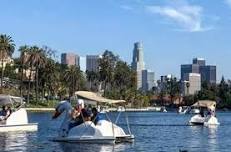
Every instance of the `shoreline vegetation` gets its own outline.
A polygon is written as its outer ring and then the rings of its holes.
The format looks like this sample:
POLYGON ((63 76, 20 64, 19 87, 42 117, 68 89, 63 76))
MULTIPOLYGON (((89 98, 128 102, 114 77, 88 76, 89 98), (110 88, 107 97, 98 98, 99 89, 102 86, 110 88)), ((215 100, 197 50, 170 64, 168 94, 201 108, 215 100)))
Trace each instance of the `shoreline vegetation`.
POLYGON ((0 62, 1 84, 0 93, 23 97, 26 103, 26 107, 31 108, 47 108, 54 107, 60 99, 67 96, 70 97, 74 95, 75 91, 84 90, 96 92, 100 92, 105 97, 113 99, 122 99, 127 101, 126 107, 135 108, 139 108, 153 106, 164 106, 174 108, 185 105, 189 106, 199 100, 213 100, 217 101, 218 109, 231 109, 231 80, 226 80, 223 76, 219 84, 211 84, 206 82, 202 82, 201 90, 194 95, 190 95, 182 96, 181 91, 181 82, 175 77, 163 82, 157 81, 157 86, 146 92, 137 90, 136 86, 136 71, 133 71, 130 65, 121 59, 111 51, 105 50, 98 62, 99 64, 98 68, 94 71, 81 71, 79 67, 60 64, 57 59, 57 51, 54 50, 46 46, 40 47, 36 45, 27 45, 19 46, 17 52, 19 52, 20 56, 12 59, 12 55, 15 51, 15 47, 14 40, 8 35, 0 34, 0 62), (162 87, 157 87, 161 84, 162 87))

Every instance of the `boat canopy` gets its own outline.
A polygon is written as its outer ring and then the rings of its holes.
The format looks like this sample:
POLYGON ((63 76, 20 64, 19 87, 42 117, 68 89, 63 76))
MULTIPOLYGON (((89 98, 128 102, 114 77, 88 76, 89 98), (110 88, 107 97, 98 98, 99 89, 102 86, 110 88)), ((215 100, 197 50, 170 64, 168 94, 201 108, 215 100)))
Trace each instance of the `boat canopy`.
POLYGON ((76 94, 74 95, 78 95, 76 96, 87 100, 89 100, 94 101, 98 103, 106 103, 111 104, 124 103, 127 101, 123 100, 118 100, 108 99, 103 97, 96 93, 87 91, 78 91, 74 93, 76 94))
POLYGON ((13 105, 14 103, 23 104, 23 98, 14 96, 6 95, 2 95, 1 93, 0 98, 0 104, 1 106, 6 105, 13 105))
POLYGON ((208 108, 214 106, 212 107, 216 107, 216 101, 208 100, 199 100, 199 101, 193 104, 192 107, 203 107, 208 108))

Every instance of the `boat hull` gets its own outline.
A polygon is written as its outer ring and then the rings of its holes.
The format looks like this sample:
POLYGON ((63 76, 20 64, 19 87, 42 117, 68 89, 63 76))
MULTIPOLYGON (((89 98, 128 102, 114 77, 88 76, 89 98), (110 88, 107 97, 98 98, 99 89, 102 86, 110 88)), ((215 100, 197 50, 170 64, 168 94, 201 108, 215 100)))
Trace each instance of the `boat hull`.
POLYGON ((29 123, 27 124, 13 125, 0 125, 0 132, 17 131, 37 131, 38 129, 38 124, 36 123, 29 123))
POLYGON ((84 137, 84 136, 82 137, 57 137, 51 138, 52 141, 59 142, 63 142, 78 143, 88 143, 97 144, 95 143, 100 144, 113 144, 115 143, 115 139, 114 137, 110 137, 96 138, 90 136, 86 137, 88 136, 84 137))
POLYGON ((196 115, 192 117, 189 122, 191 125, 203 125, 207 126, 212 125, 218 125, 220 124, 217 119, 217 118, 213 116, 201 117, 200 115, 196 115))
POLYGON ((116 139, 115 143, 116 141, 116 143, 127 142, 133 142, 135 137, 133 136, 135 135, 124 135, 122 136, 117 136, 116 139))

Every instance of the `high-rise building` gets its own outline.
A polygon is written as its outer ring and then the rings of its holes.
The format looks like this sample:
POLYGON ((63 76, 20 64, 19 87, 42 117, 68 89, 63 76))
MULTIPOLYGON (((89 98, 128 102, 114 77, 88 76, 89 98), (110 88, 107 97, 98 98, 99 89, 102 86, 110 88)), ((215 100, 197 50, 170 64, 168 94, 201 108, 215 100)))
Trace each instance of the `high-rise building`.
POLYGON ((136 42, 135 44, 134 42, 133 57, 132 64, 132 68, 137 71, 141 71, 145 69, 145 67, 143 57, 143 47, 141 42, 136 42))
POLYGON ((201 75, 201 82, 203 82, 205 81, 209 83, 216 83, 216 66, 207 65, 205 64, 206 62, 204 59, 200 58, 194 58, 193 60, 193 64, 189 64, 181 65, 181 80, 184 81, 185 75, 187 75, 189 73, 197 73, 201 75))
POLYGON ((205 66, 206 64, 206 62, 204 58, 194 58, 193 60, 193 64, 196 64, 200 66, 205 66))
POLYGON ((80 70, 84 72, 86 71, 86 57, 80 56, 80 70))
POLYGON ((97 72, 99 67, 99 62, 100 56, 98 55, 87 55, 86 58, 86 71, 92 71, 97 72))
POLYGON ((215 85, 216 81, 216 66, 208 65, 206 66, 200 66, 200 70, 201 78, 202 82, 207 81, 205 82, 214 83, 215 85))
POLYGON ((155 73, 147 70, 142 70, 142 90, 144 91, 148 91, 152 89, 155 85, 154 74, 155 73))
POLYGON ((197 73, 190 73, 183 75, 185 76, 184 79, 185 79, 182 84, 183 85, 182 90, 183 95, 192 95, 201 90, 201 75, 197 73))
POLYGON ((184 80, 185 75, 189 73, 200 73, 200 66, 197 64, 184 64, 186 65, 181 65, 181 79, 184 80))
POLYGON ((134 42, 133 57, 132 63, 131 66, 132 64, 132 69, 137 72, 137 87, 138 91, 140 89, 142 89, 142 70, 146 69, 145 68, 144 62, 143 59, 143 48, 142 43, 138 42, 136 42, 135 44, 134 42))
POLYGON ((80 66, 80 57, 77 55, 73 53, 62 53, 61 56, 61 64, 65 64, 69 66, 72 65, 74 65, 78 67, 80 66))

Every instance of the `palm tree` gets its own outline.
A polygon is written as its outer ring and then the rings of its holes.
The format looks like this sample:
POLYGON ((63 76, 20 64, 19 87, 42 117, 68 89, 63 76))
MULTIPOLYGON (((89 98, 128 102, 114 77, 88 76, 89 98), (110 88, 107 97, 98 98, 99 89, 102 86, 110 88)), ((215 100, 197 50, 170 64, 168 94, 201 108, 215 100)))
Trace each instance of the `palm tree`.
POLYGON ((11 57, 14 51, 15 47, 14 41, 13 41, 11 37, 4 34, 0 35, 0 49, 1 65, 1 90, 3 86, 4 69, 4 59, 10 56, 11 57))
POLYGON ((31 63, 31 64, 35 69, 36 86, 35 88, 36 90, 36 101, 38 101, 38 88, 39 68, 43 67, 45 65, 46 61, 46 57, 43 49, 36 47, 38 46, 34 46, 30 49, 32 49, 32 51, 29 59, 31 63))
POLYGON ((57 91, 59 87, 60 81, 59 82, 60 74, 58 70, 58 68, 54 60, 50 58, 48 58, 44 67, 40 68, 39 73, 40 77, 39 79, 40 85, 42 88, 42 92, 43 98, 46 90, 47 90, 48 94, 49 97, 50 95, 50 93, 54 95, 57 91))
POLYGON ((27 63, 29 58, 28 53, 30 48, 28 47, 30 46, 25 45, 23 47, 22 45, 19 49, 19 52, 21 52, 20 57, 20 65, 21 63, 20 68, 21 73, 20 80, 21 78, 20 82, 21 80, 20 91, 20 96, 22 96, 23 79, 24 74, 24 70, 26 67, 26 63, 27 63))
POLYGON ((99 77, 97 72, 93 71, 86 71, 87 79, 90 84, 90 90, 92 91, 93 90, 93 86, 97 86, 98 85, 97 81, 98 82, 99 77))
POLYGON ((69 96, 72 96, 74 93, 79 87, 78 87, 80 82, 83 77, 83 76, 79 68, 73 65, 71 66, 66 70, 64 74, 64 78, 68 85, 69 89, 69 96))
POLYGON ((105 91, 107 91, 109 84, 111 86, 112 86, 114 75, 114 71, 116 64, 119 59, 117 55, 116 57, 111 51, 106 50, 103 54, 101 59, 99 59, 99 69, 100 81, 104 83, 104 94, 105 96, 105 91))
POLYGON ((172 105, 173 103, 173 99, 177 96, 179 96, 180 92, 180 82, 176 80, 178 79, 175 77, 173 78, 168 79, 167 84, 168 94, 170 95, 171 103, 172 105))

